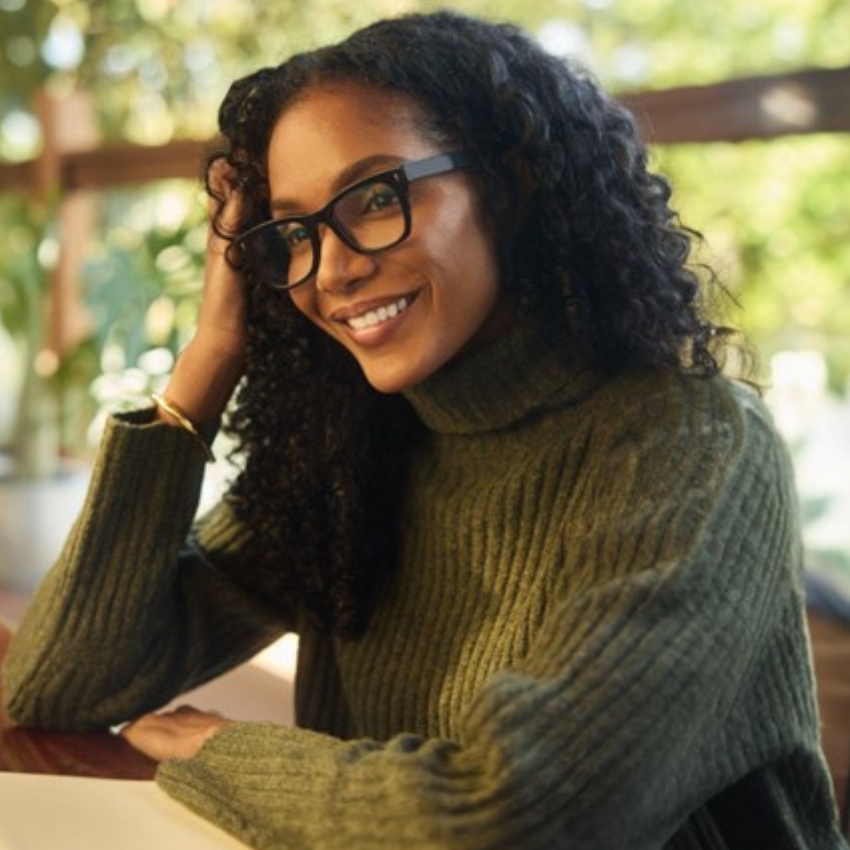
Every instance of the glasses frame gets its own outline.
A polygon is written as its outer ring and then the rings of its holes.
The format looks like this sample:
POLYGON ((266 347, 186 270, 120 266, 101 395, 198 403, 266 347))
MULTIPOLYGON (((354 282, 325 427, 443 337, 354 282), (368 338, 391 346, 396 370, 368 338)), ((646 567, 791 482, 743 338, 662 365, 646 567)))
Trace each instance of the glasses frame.
POLYGON ((409 237, 412 226, 412 218, 409 193, 410 184, 420 179, 449 173, 469 166, 471 159, 467 153, 455 151, 442 153, 379 172, 357 181, 343 189, 319 210, 311 214, 282 217, 265 221, 236 236, 235 242, 250 266, 251 251, 250 244, 262 238, 265 232, 285 225, 298 224, 307 229, 312 249, 312 262, 308 272, 292 283, 276 283, 263 279, 264 284, 274 289, 288 291, 306 283, 317 273, 320 262, 321 238, 318 225, 324 225, 331 229, 342 242, 356 252, 366 255, 375 254, 396 246, 409 237), (335 207, 349 195, 377 182, 384 182, 392 186, 398 196, 404 223, 402 234, 390 243, 377 248, 363 248, 335 216, 335 207))

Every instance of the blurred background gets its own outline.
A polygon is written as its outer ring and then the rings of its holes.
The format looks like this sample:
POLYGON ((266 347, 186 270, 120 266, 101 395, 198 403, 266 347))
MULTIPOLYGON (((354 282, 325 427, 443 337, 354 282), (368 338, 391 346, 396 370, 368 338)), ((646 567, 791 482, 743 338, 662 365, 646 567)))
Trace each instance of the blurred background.
MULTIPOLYGON (((377 17, 446 6, 424 0, 281 0, 263 3, 235 0, 0 0, 0 583, 29 588, 53 558, 82 497, 103 420, 110 411, 142 403, 164 377, 194 326, 205 237, 204 205, 198 179, 204 145, 214 134, 217 107, 232 79, 305 48, 336 39, 377 17)), ((454 0, 459 10, 522 23, 552 52, 580 58, 634 110, 651 146, 653 166, 675 183, 674 204, 685 222, 707 237, 700 258, 714 266, 740 303, 727 321, 746 330, 759 354, 759 376, 796 461, 803 507, 810 574, 850 597, 850 46, 850 4, 843 0, 502 0, 454 0)), ((210 476, 209 499, 228 472, 217 467, 210 476)))

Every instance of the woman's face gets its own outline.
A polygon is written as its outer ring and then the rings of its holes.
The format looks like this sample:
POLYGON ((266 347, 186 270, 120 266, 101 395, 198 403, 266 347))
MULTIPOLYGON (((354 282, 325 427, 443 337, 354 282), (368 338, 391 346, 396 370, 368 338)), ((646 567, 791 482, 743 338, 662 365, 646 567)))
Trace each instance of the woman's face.
MULTIPOLYGON (((471 178, 462 170, 420 179, 410 184, 412 227, 409 238, 395 246, 372 255, 363 255, 344 244, 334 232, 322 224, 320 261, 316 275, 290 292, 295 306, 316 325, 337 340, 356 358, 372 387, 388 394, 414 386, 442 367, 472 343, 499 331, 499 274, 493 234, 485 227, 471 178)), ((349 184, 405 163, 446 151, 422 133, 415 103, 403 96, 352 85, 311 88, 283 113, 275 127, 269 147, 270 203, 275 217, 315 212, 349 184)))

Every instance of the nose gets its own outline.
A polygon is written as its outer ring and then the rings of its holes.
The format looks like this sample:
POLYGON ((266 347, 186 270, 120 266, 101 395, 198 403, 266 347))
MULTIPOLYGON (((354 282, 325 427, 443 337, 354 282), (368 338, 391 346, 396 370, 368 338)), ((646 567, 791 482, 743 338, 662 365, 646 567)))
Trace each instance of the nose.
POLYGON ((327 292, 341 292, 351 288, 359 282, 373 274, 377 266, 376 256, 361 253, 347 245, 330 227, 324 227, 321 235, 319 261, 315 280, 317 289, 327 292))

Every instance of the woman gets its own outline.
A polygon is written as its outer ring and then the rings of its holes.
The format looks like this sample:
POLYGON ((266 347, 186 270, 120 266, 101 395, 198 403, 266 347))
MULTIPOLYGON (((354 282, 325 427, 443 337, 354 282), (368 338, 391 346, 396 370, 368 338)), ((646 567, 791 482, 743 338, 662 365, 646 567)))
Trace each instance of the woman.
POLYGON ((157 780, 172 796, 259 848, 586 848, 590 850, 841 848, 828 779, 820 753, 799 581, 799 539, 787 459, 756 396, 719 375, 726 334, 704 315, 703 290, 688 262, 690 235, 676 225, 665 181, 649 172, 630 117, 583 73, 554 59, 514 29, 445 13, 380 22, 329 48, 305 54, 234 84, 220 111, 223 146, 207 172, 215 222, 199 327, 156 408, 116 418, 106 434, 87 503, 60 562, 40 590, 10 651, 6 674, 7 709, 22 723, 87 730, 138 717, 123 734, 160 763, 157 780), (236 722, 187 708, 163 715, 145 713, 250 656, 286 629, 300 633, 296 728, 236 722), (239 379, 233 426, 245 457, 244 470, 224 502, 190 532, 207 442, 239 379))

